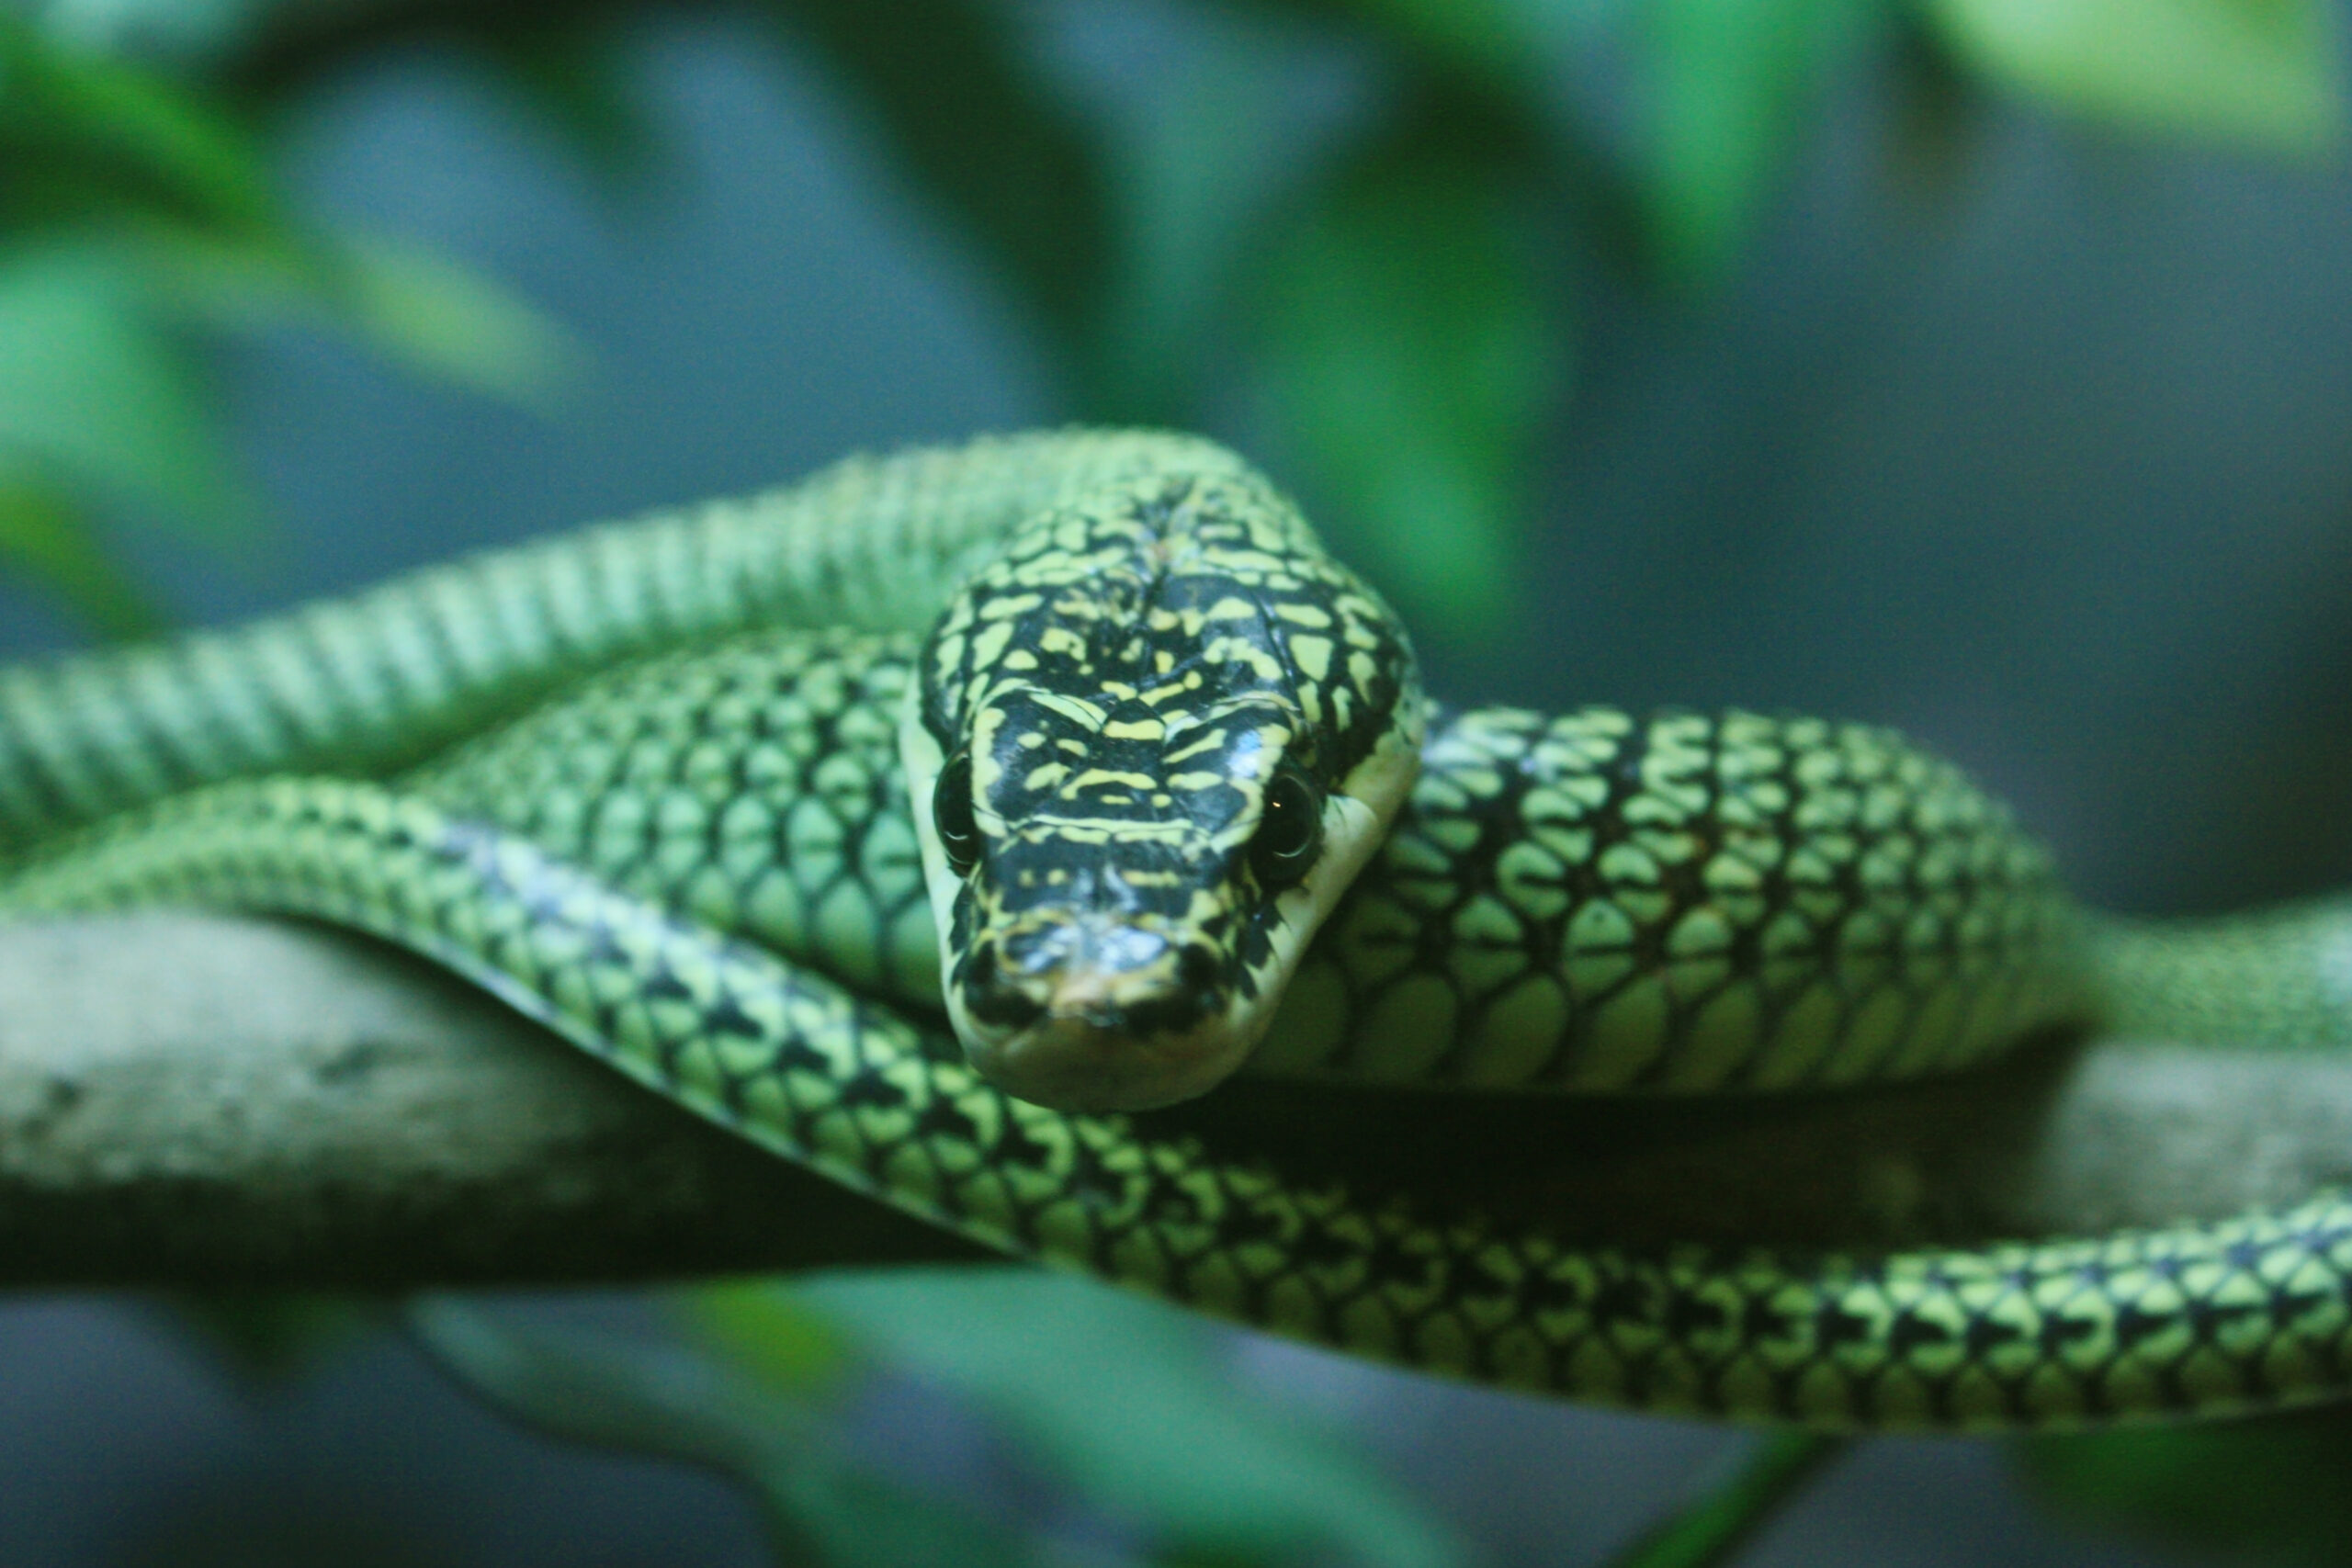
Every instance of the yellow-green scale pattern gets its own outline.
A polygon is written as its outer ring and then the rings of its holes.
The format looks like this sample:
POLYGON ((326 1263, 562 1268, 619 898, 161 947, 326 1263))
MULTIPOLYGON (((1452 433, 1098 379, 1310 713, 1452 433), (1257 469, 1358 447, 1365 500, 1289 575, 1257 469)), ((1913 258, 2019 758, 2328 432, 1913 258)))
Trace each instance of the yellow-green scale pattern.
MULTIPOLYGON (((843 465, 797 488, 435 570, 350 601, 167 647, 0 672, 0 835, 38 844, 0 896, 17 912, 183 901, 311 913, 387 936, 452 965, 636 1077, 833 1179, 1009 1250, 1088 1269, 1279 1330, 1445 1371, 1643 1406, 1859 1427, 1984 1427, 2266 1407, 2343 1394, 2352 1375, 2352 1207, 2328 1195, 2290 1212, 2075 1242, 1868 1255, 1584 1246, 1559 1220, 1466 1190, 1406 1190, 1301 1161, 1280 1137, 1241 1148, 1172 1114, 1082 1117, 1014 1101, 975 1077, 924 1017, 937 983, 891 729, 912 643, 775 627, 914 628, 993 540, 1024 517, 1154 475, 1245 472, 1229 454, 1182 436, 1070 431, 843 465)), ((1435 725, 1414 803, 1309 955, 1260 1066, 1379 1082, 1643 1091, 1842 1083, 1958 1066, 2044 1022, 2113 1021, 2183 1036, 2345 1043, 2352 909, 2326 905, 2189 931, 2095 924, 2069 913, 2041 854, 1956 773, 1875 729, 1740 715, 1634 719, 1600 708, 1558 716, 1470 712, 1435 725)))
MULTIPOLYGON (((1441 720, 1410 806, 1315 946, 1252 1068, 1264 1074, 1428 1086, 1676 1092, 1838 1086, 1954 1070, 2041 1029, 2088 1016, 2075 922, 2041 851, 1955 770, 1876 728, 1744 715, 1633 717, 1598 707, 1551 719, 1521 710, 1476 710, 1441 720)), ((611 884, 891 999, 938 1010, 937 949, 895 751, 894 716, 910 680, 910 639, 772 632, 620 671, 455 752, 411 785, 463 815, 509 829, 611 884)))
POLYGON ((358 594, 176 641, 0 668, 0 845, 12 845, 207 781, 273 771, 326 767, 380 774, 511 715, 570 680, 652 650, 695 646, 754 626, 919 630, 1018 523, 1139 479, 1172 473, 1211 478, 1250 470, 1232 452, 1194 437, 1165 432, 1066 430, 980 438, 960 446, 845 459, 791 486, 615 523, 415 572, 358 594))
POLYGON ((1261 1071, 1391 1082, 1616 1092, 1830 1087, 1953 1070, 2013 1043, 2028 1032, 2088 1016, 2075 921, 2043 852, 1955 770, 1880 728, 1745 714, 1634 716, 1599 706, 1552 718, 1519 710, 1477 710, 1442 718, 1432 730, 1414 802, 1300 974, 1255 1066, 1261 1071))
MULTIPOLYGON (((2352 1213, 2329 1200, 2291 1213, 2084 1243, 1856 1258, 1696 1248, 1640 1252, 1573 1247, 1540 1222, 1290 1178, 1276 1156, 1238 1158, 1149 1118, 1063 1116, 1002 1096, 960 1066, 951 1042, 788 962, 797 958, 917 1005, 937 985, 890 730, 912 647, 907 639, 768 634, 616 672, 390 786, 288 778, 214 786, 107 825, 20 873, 6 897, 18 910, 184 900, 300 910, 390 936, 461 970, 636 1077, 828 1175, 996 1246, 1084 1268, 1285 1332, 1446 1371, 1660 1409, 1774 1416, 1827 1427, 2042 1425, 2159 1410, 2222 1410, 2321 1397, 2342 1385, 2352 1344, 2352 1213)), ((1614 765, 1645 733, 1696 743, 1703 722, 1678 715, 1642 726, 1592 710, 1549 722, 1514 711, 1465 715, 1441 727, 1419 800, 1353 898, 1459 907, 1483 860, 1454 823, 1511 836, 1498 801, 1548 821, 1550 793, 1598 776, 1637 800, 1649 768, 1614 765), (1442 897, 1420 885, 1441 871, 1461 885, 1442 897), (1442 867, 1414 844, 1454 840, 1442 867)), ((1849 731, 1863 781, 1894 780, 1909 802, 1882 824, 1942 822, 1969 851, 1984 898, 2055 904, 2041 861, 1949 773, 1873 731, 1849 731)), ((1979 1004, 1990 1038, 2063 991, 2018 979, 2064 921, 2049 912, 1992 923, 1971 963, 2002 977, 1979 1004)), ((1823 754, 1841 731, 1735 716, 1703 723, 1823 754)), ((1899 950, 1869 930, 1855 966, 1862 1003, 1902 977, 1899 950)), ((1366 973, 1362 930, 1342 919, 1317 962, 1366 973)), ((1446 983, 1472 995, 1482 965, 1436 943, 1446 983)), ((1948 953, 1898 986, 1909 998, 1966 966, 1948 953)), ((1591 956, 1571 943, 1526 965, 1563 975, 1591 956)), ((1621 1058, 1671 1062, 1678 1042, 1663 1032, 1621 1058)), ((1866 795, 1849 761, 1815 781, 1866 795)), ((1596 795, 1578 821, 1623 818, 1596 795)), ((1483 1035, 1456 1031, 1466 1061, 1483 1035)))
MULTIPOLYGON (((1392 816, 1423 739, 1422 705, 1412 648, 1393 611, 1322 547, 1297 510, 1262 480, 1185 476, 1147 483, 1024 525, 956 595, 920 655, 922 687, 909 721, 942 759, 964 756, 982 840, 944 909, 950 1012, 967 1036, 1023 1029, 1042 1004, 1006 976, 1029 973, 1078 931, 1108 918, 1155 956, 1125 964, 1119 985, 1149 995, 1151 1019, 1123 1060, 1081 1055, 1080 1104, 1110 1105, 1137 1059, 1215 1054, 1220 1067, 1189 1092, 1220 1079, 1245 1053, 1295 958, 1295 938, 1330 895, 1289 901, 1253 876, 1229 874, 1258 831, 1268 791, 1279 774, 1312 793, 1357 800, 1365 822, 1392 816)), ((1378 839, 1360 830, 1344 848, 1325 842, 1335 895, 1378 839)), ((915 799, 927 798, 923 767, 908 753, 915 799)), ((1162 1104, 1169 1086, 1148 1066, 1138 1073, 1162 1104)))
POLYGON ((1276 1330, 1439 1371, 1659 1410, 1771 1417, 1825 1427, 2053 1426, 2154 1412, 2256 1409, 2341 1393, 2352 1361, 2352 1206, 2326 1198, 2279 1214, 2074 1243, 1851 1258, 1720 1248, 1612 1249, 1567 1246, 1541 1224, 1431 1201, 1363 1200, 1344 1182, 1290 1180, 1276 1154, 1234 1158, 1148 1118, 1060 1114, 1006 1097, 965 1069, 950 1043, 812 973, 618 890, 513 834, 455 817, 420 795, 353 780, 276 778, 211 786, 124 818, 18 874, 7 901, 21 911, 179 900, 301 911, 390 937, 466 974, 639 1080, 829 1177, 986 1243, 1118 1280, 1276 1330))

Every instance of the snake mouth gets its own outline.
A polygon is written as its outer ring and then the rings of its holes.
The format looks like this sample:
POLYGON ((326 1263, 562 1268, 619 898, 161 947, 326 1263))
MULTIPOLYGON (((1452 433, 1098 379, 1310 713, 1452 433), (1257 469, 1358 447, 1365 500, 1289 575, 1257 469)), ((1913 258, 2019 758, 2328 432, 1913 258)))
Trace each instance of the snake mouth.
POLYGON ((1082 1112, 1152 1110, 1195 1098, 1229 1076, 1238 1054, 1222 1022, 1183 1037, 1140 1040, 1122 1031, 1102 1028, 1081 1018, 1047 1016, 1031 1026, 992 1038, 982 1034, 967 1043, 967 1058, 984 1077, 1018 1098, 1056 1110, 1082 1112))
POLYGON ((1173 1103, 1205 1091, 1230 1071, 1250 1043, 1237 1038, 1225 968, 1211 950, 1144 926, 1090 914, 1035 922, 974 944, 949 993, 951 1012, 974 1068, 1000 1087, 1027 1100, 1062 1110, 1141 1110, 1173 1103))

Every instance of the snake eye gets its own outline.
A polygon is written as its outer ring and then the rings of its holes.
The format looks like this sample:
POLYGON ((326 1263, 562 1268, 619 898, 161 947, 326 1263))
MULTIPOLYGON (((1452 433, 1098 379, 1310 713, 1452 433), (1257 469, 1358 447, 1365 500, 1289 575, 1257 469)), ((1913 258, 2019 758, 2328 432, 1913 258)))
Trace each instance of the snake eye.
POLYGON ((935 782, 932 802, 934 829, 950 867, 957 876, 967 875, 979 860, 981 840, 975 818, 972 787, 972 764, 969 750, 960 750, 944 766, 935 782))
POLYGON ((1320 845, 1322 812, 1318 793, 1306 779, 1294 772, 1278 773, 1267 788, 1261 823, 1250 850, 1251 864, 1261 886, 1271 891, 1287 887, 1300 881, 1313 865, 1320 845))

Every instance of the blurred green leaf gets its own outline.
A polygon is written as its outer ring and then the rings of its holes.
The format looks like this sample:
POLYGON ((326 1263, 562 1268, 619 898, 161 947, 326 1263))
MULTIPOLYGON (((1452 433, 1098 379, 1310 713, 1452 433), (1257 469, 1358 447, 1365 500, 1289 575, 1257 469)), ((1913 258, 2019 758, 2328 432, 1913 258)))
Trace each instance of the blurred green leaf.
POLYGON ((330 277, 329 299, 351 330, 413 368, 468 388, 527 405, 545 407, 576 377, 585 355, 568 334, 523 299, 477 272, 421 249, 389 242, 346 237, 340 242, 339 276, 330 277))
POLYGON ((791 1292, 757 1279, 709 1285, 677 1293, 673 1304, 700 1332, 727 1346, 733 1358, 777 1392, 803 1396, 837 1390, 858 1360, 850 1343, 831 1315, 811 1309, 791 1292))
POLYGON ((411 1331, 446 1370, 501 1410, 558 1436, 707 1466, 751 1483, 764 1503, 779 1562, 842 1568, 901 1568, 910 1563, 950 1563, 976 1568, 1019 1568, 1046 1562, 1045 1548, 996 1523, 934 1501, 859 1461, 842 1444, 833 1413, 806 1401, 766 1396, 748 1387, 736 1370, 670 1344, 546 1326, 447 1296, 416 1299, 408 1310, 411 1331))
POLYGON ((1083 398, 1090 418, 1181 424, 1190 413, 1204 373, 1203 356, 1217 344, 1215 319, 1247 234, 1247 220, 1262 211, 1269 193, 1252 175, 1264 168, 1259 138, 1269 130, 1253 60, 1243 57, 1227 69, 1196 73, 1152 100, 1165 111, 1155 135, 1130 149, 1125 164, 1126 254, 1114 277, 1102 331, 1084 344, 1083 398))
POLYGON ((2335 12, 2320 0, 1932 0, 1931 10, 1956 52, 1986 74, 2071 109, 2128 125, 2230 138, 2255 146, 2307 153, 2339 142, 2345 127, 2345 108, 2335 57, 2335 12))
POLYGON ((122 239, 119 250, 139 271, 162 310, 175 318, 212 330, 241 331, 300 326, 345 333, 419 372, 475 391, 540 409, 553 405, 585 364, 585 353, 566 332, 518 296, 469 267, 413 246, 363 236, 339 235, 276 243, 217 239, 184 231, 151 230, 122 239))
POLYGON ((469 36, 488 53, 501 84, 537 119, 553 130, 607 185, 635 194, 651 174, 661 136, 633 90, 633 48, 615 16, 487 7, 472 16, 469 36))
POLYGON ((185 352, 160 326, 130 270, 91 247, 53 246, 0 255, 0 462, 40 465, 103 490, 141 491, 172 508, 175 515, 222 536, 250 521, 252 502, 231 471, 216 425, 185 352))
POLYGON ((1350 8, 1400 38, 1408 39, 1427 55, 1494 87, 1513 88, 1524 83, 1544 53, 1542 48, 1570 7, 1540 0, 1349 0, 1350 8))
POLYGON ((1381 147, 1331 185, 1272 257, 1261 299, 1261 350, 1273 423, 1344 518, 1353 521, 1365 561, 1412 617, 1463 636, 1517 612, 1512 580, 1526 503, 1525 481, 1538 425, 1566 378, 1566 343, 1555 296, 1534 274, 1527 186, 1510 152, 1443 124, 1381 147))
MULTIPOLYGON (((1207 1325, 1182 1311, 1086 1280, 1034 1270, 989 1268, 817 1276, 790 1287, 893 1360, 978 1398, 1086 1495, 1143 1523, 1164 1562, 1283 1561, 1331 1551, 1387 1568, 1428 1568, 1462 1560, 1460 1550, 1439 1527, 1398 1498, 1390 1483, 1333 1440, 1259 1404, 1216 1363, 1207 1325)), ((707 1325, 733 1344, 724 1323, 707 1325)))
POLYGON ((1280 9, 1214 7, 1152 31, 1148 47, 1129 37, 1114 72, 1080 46, 1046 53, 1070 65, 1054 78, 1087 113, 1107 169, 1118 250, 1101 328, 1083 342, 1078 400, 1089 419, 1180 425, 1196 421, 1203 389, 1229 367, 1232 316, 1259 261, 1262 232, 1356 141, 1385 106, 1378 61, 1358 41, 1280 9))
POLYGON ((902 165, 927 195, 951 213, 1069 353, 1099 324, 1108 276, 1110 239, 1103 175, 1086 134, 1022 59, 1002 8, 965 0, 897 0, 878 6, 866 0, 766 0, 771 11, 797 35, 808 39, 874 116, 902 165))
POLYGON ((1703 1568, 1734 1562, 1745 1545, 1806 1491, 1822 1471, 1844 1454, 1853 1439, 1793 1429, 1769 1428, 1747 1435, 1727 1466, 1715 1468, 1663 1517, 1610 1555, 1607 1568, 1703 1568))
POLYGON ((94 633, 109 640, 128 641, 153 635, 164 628, 164 618, 141 590, 109 557, 97 536, 86 513, 61 490, 29 474, 11 471, 0 463, 0 557, 21 576, 41 583, 60 595, 94 633))
POLYGON ((261 17, 277 6, 277 0, 40 0, 38 9, 42 30, 70 45, 115 56, 169 62, 176 69, 214 62, 252 31, 261 17))
POLYGON ((2228 1552, 2233 1561, 2291 1564, 2340 1564, 2352 1560, 2352 1490, 2343 1483, 2352 1469, 2352 1409, 2336 1406, 2298 1414, 2220 1423, 2170 1425, 2025 1440, 2013 1450, 2029 1486, 2059 1510, 2162 1543, 2228 1552))
POLYGON ((153 1300, 153 1309, 170 1326, 253 1385, 268 1386, 286 1384, 318 1368, 331 1355, 385 1321, 381 1303, 314 1292, 229 1289, 177 1292, 153 1300))
POLYGON ((1647 146, 1640 184, 1656 264, 1670 283, 1704 285, 1721 275, 1745 240, 1765 198, 1784 170, 1794 134, 1812 106, 1832 60, 1856 33, 1857 0, 1653 0, 1644 7, 1647 146))
POLYGON ((0 15, 0 480, 9 487, 0 556, 61 593, 100 630, 119 637, 153 629, 156 613, 122 571, 107 565, 89 513, 134 497, 160 521, 225 541, 247 536, 256 506, 228 455, 188 329, 303 323, 342 329, 429 373, 510 399, 546 402, 577 359, 566 340, 524 304, 468 272, 411 248, 311 234, 281 210, 261 155, 234 121, 171 82, 54 39, 13 11, 0 15))
POLYGON ((1886 63, 1891 111, 1883 156, 1886 174, 1896 189, 1917 203, 1946 203, 1955 194, 1981 137, 1986 101, 1981 85, 1966 75, 1924 17, 1907 8, 1894 19, 1886 63))
POLYGON ((1576 46, 1579 30, 1625 0, 1250 0, 1255 6, 1331 22, 1350 23, 1383 39, 1418 73, 1453 78, 1453 85, 1469 86, 1501 99, 1544 91, 1544 79, 1563 51, 1576 46))
MULTIPOLYGON (((0 142, 15 185, 28 184, 57 195, 61 182, 121 186, 118 195, 141 197, 185 219, 237 228, 268 228, 277 220, 277 205, 266 164, 241 127, 209 105, 159 76, 55 39, 19 13, 0 7, 0 142)), ((23 206, 25 192, 12 191, 12 205, 23 206)))

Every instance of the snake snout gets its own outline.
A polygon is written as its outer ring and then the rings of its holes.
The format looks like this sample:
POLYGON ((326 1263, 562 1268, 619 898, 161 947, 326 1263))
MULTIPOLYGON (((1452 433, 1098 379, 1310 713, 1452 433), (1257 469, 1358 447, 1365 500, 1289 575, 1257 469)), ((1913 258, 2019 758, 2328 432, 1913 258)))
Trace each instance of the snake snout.
POLYGON ((1229 997, 1222 964, 1210 948, 1134 920, 1083 910, 1026 919, 973 946, 958 976, 962 1013, 973 1028, 966 1042, 975 1066, 998 1085, 1038 1102, 1075 1109, 1133 1108, 1172 1101, 1200 1091, 1196 1065, 1206 1055, 1220 1055, 1229 997))
POLYGON ((980 1020, 1018 1029, 1048 1018, 1076 1021, 1094 1029, 1137 1038, 1189 1030, 1223 1003, 1220 966, 1210 950, 1152 927, 1089 912, 1023 922, 992 940, 976 944, 964 974, 968 1009, 980 1020))

